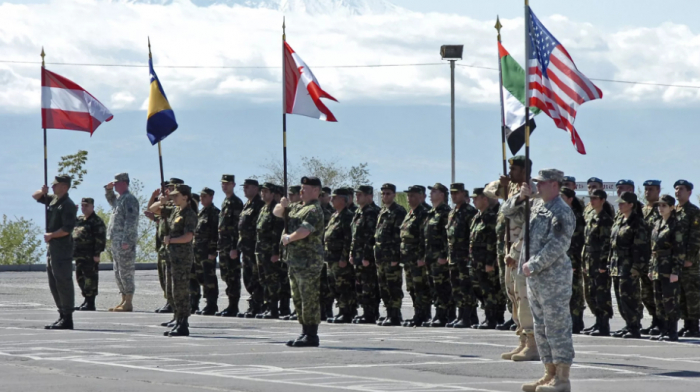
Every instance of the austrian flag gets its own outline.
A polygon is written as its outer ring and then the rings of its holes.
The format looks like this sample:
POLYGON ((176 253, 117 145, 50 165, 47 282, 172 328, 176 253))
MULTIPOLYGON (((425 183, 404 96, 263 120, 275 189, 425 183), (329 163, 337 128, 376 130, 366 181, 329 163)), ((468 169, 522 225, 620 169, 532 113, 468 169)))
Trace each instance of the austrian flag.
POLYGON ((63 129, 89 132, 91 135, 102 122, 109 121, 114 117, 109 110, 91 94, 75 83, 42 67, 42 128, 63 129))
POLYGON ((284 46, 284 105, 285 113, 301 115, 319 119, 323 121, 338 122, 334 116, 321 100, 321 98, 326 98, 337 102, 337 100, 324 91, 310 69, 285 41, 284 46))

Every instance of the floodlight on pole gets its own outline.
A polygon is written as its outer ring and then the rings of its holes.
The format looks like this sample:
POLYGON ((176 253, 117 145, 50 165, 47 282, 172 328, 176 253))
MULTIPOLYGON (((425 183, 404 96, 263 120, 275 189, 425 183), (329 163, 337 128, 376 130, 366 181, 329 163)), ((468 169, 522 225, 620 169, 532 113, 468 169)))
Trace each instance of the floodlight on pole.
POLYGON ((463 45, 441 45, 440 53, 443 60, 447 60, 450 62, 451 74, 451 182, 455 183, 455 62, 462 59, 463 49, 463 45))

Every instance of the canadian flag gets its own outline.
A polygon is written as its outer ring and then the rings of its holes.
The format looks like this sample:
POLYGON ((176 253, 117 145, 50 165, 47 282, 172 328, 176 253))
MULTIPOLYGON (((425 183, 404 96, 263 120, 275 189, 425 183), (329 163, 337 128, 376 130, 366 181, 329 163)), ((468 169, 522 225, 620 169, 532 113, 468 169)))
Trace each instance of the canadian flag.
POLYGON ((92 135, 101 122, 110 121, 113 117, 110 111, 97 99, 78 85, 70 80, 43 68, 42 73, 42 128, 63 129, 88 132, 92 135))
POLYGON ((338 122, 334 116, 321 100, 321 98, 326 98, 338 102, 335 98, 331 96, 323 90, 311 70, 286 42, 284 42, 284 73, 285 83, 284 90, 285 112, 289 114, 296 114, 319 119, 323 121, 338 122))

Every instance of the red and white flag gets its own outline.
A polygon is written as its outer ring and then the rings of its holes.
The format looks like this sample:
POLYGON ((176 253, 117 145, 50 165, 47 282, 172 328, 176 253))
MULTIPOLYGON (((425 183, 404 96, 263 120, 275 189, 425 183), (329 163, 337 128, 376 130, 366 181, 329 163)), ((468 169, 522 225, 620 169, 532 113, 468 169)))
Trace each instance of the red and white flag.
POLYGON ((319 119, 323 121, 338 122, 334 116, 321 100, 321 98, 326 98, 337 102, 337 100, 324 91, 310 69, 286 42, 284 44, 284 70, 285 84, 284 88, 285 112, 289 114, 296 114, 319 119))
POLYGON ((42 73, 42 128, 63 129, 89 132, 91 135, 102 122, 109 121, 114 117, 110 111, 98 100, 88 92, 72 81, 43 68, 42 73))

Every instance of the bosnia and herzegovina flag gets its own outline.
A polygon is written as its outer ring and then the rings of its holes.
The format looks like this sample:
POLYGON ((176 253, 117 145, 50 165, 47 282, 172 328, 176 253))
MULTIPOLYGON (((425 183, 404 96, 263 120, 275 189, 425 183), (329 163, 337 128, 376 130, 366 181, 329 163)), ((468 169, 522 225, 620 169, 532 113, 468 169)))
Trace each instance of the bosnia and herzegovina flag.
MULTIPOLYGON (((513 155, 516 155, 525 143, 525 97, 526 93, 525 88, 525 72, 515 59, 513 59, 505 48, 499 43, 499 51, 500 57, 502 78, 503 106, 505 125, 505 129, 508 145, 513 155)), ((534 131, 536 125, 533 117, 539 113, 541 109, 530 107, 530 133, 534 131)))
POLYGON ((158 78, 153 68, 152 59, 149 58, 150 84, 150 90, 147 121, 147 135, 153 146, 164 139, 178 128, 174 113, 167 99, 166 95, 158 78))

